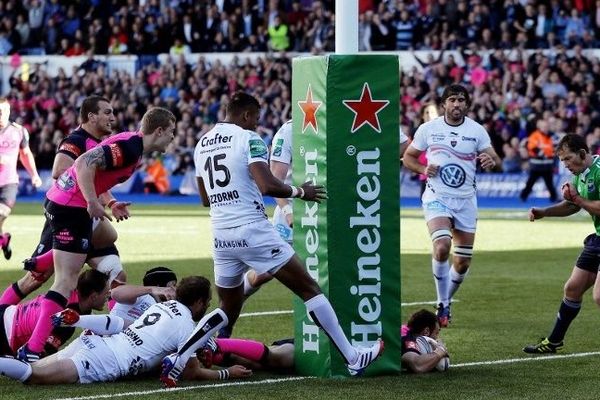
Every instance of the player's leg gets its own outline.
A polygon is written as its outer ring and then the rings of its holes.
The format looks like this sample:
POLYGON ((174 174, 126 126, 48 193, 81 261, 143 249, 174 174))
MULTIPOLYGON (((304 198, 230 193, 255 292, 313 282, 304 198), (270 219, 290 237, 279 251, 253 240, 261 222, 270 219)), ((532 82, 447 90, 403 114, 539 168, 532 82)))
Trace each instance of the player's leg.
POLYGON ((475 239, 475 232, 467 232, 457 229, 453 229, 453 244, 454 248, 453 255, 453 262, 450 271, 450 282, 448 294, 448 298, 452 301, 454 294, 458 291, 466 276, 470 267, 473 254, 473 247, 475 239))
POLYGON ((442 216, 430 218, 427 222, 428 228, 432 242, 432 273, 435 283, 437 299, 436 301, 441 326, 447 326, 449 317, 446 312, 450 303, 449 291, 450 283, 450 274, 449 276, 450 265, 449 258, 452 238, 451 221, 448 217, 442 216))
POLYGON ((12 250, 10 246, 11 234, 7 232, 4 232, 3 226, 6 219, 8 218, 15 203, 18 190, 18 184, 8 184, 0 187, 0 248, 2 249, 4 257, 8 260, 12 255, 12 250))
POLYGON ((5 290, 0 297, 0 304, 13 304, 15 305, 27 297, 27 295, 40 288, 49 278, 53 274, 53 269, 42 274, 32 274, 31 272, 27 272, 24 276, 17 281, 9 285, 5 290))
POLYGON ((249 269, 244 275, 244 296, 247 298, 258 291, 261 286, 273 279, 273 276, 268 273, 257 274, 253 269, 249 269))
POLYGON ((273 273, 274 277, 300 297, 305 303, 307 311, 312 317, 313 321, 327 334, 345 360, 351 375, 359 375, 383 352, 383 341, 377 341, 372 347, 365 349, 358 349, 351 345, 340 325, 336 314, 331 304, 321 291, 317 283, 308 274, 300 259, 294 254, 290 260, 278 270, 273 273))
POLYGON ((116 242, 118 238, 118 234, 116 230, 112 224, 106 219, 102 220, 99 220, 96 226, 94 226, 92 237, 92 244, 93 248, 97 249, 101 249, 106 248, 112 246, 116 242))
POLYGON ((536 344, 528 345, 523 348, 524 352, 532 354, 540 354, 553 353, 562 348, 564 338, 571 323, 577 316, 581 308, 584 293, 593 286, 598 273, 576 267, 574 267, 570 276, 564 286, 564 296, 558 310, 552 331, 549 335, 536 344))
POLYGON ((38 362, 31 364, 13 358, 5 357, 0 357, 0 374, 25 383, 36 384, 57 384, 76 383, 78 380, 78 372, 72 360, 66 359, 58 360, 54 358, 50 360, 43 359, 38 362))

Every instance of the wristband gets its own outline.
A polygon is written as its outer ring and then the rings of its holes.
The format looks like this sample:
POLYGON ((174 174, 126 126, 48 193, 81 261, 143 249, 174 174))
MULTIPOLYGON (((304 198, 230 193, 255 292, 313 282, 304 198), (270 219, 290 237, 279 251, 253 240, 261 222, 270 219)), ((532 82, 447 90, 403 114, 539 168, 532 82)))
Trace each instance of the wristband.
POLYGON ((112 206, 118 201, 114 198, 110 200, 106 205, 108 208, 112 208, 112 206))
POLYGON ((302 187, 298 187, 299 194, 298 196, 300 199, 304 199, 305 193, 303 188, 302 187))
POLYGON ((293 198, 298 197, 299 190, 300 189, 292 185, 290 185, 291 191, 290 197, 293 198))
POLYGON ((293 213, 293 209, 291 205, 291 204, 287 203, 283 208, 282 206, 281 211, 285 217, 286 216, 289 215, 293 213))
POLYGON ((223 369, 218 371, 219 376, 218 377, 219 380, 225 380, 229 378, 230 374, 228 370, 227 369, 223 369))

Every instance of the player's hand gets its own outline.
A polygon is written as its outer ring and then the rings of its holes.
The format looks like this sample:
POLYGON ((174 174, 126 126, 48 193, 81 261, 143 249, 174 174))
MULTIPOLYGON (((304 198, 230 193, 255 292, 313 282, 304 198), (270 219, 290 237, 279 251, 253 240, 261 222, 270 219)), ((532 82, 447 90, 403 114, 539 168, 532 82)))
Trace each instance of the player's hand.
POLYGON ((106 218, 110 221, 113 219, 105 212, 104 206, 100 202, 98 198, 88 201, 87 209, 88 213, 92 219, 98 219, 102 220, 106 218))
POLYGON ((567 182, 562 185, 561 189, 562 193, 564 199, 570 202, 575 202, 576 198, 579 197, 579 193, 578 193, 576 188, 569 182, 567 182))
POLYGON ((314 185, 309 181, 308 181, 301 185, 301 187, 304 191, 304 196, 301 197, 302 200, 309 201, 313 201, 319 203, 323 200, 327 199, 327 193, 325 188, 321 185, 314 185))
POLYGON ((482 168, 487 171, 491 170, 496 166, 496 162, 494 160, 489 154, 485 153, 480 153, 477 158, 480 162, 482 168))
POLYGON ((172 300, 176 298, 175 297, 176 292, 174 287, 152 287, 151 292, 152 295, 158 298, 162 301, 172 300))
POLYGON ((36 175, 31 178, 32 187, 33 186, 34 188, 38 188, 42 185, 42 181, 39 175, 36 175))
POLYGON ((236 365, 226 368, 229 372, 231 378, 241 378, 250 377, 252 374, 252 370, 246 368, 240 365, 236 365))
POLYGON ((118 202, 114 202, 111 206, 111 212, 117 222, 128 219, 130 217, 130 213, 127 207, 131 205, 131 202, 127 202, 117 201, 118 202))
POLYGON ((435 164, 428 164, 425 168, 424 173, 426 176, 430 178, 435 176, 437 175, 439 170, 439 166, 435 164))
POLYGON ((530 222, 532 222, 538 219, 542 219, 545 216, 543 210, 539 208, 531 207, 528 213, 528 214, 530 222))

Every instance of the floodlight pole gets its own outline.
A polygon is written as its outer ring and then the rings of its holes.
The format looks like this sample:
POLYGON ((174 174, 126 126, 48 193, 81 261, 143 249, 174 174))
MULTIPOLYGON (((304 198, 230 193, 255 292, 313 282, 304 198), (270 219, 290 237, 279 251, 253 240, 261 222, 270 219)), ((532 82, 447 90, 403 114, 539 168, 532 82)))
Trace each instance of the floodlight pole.
POLYGON ((336 0, 335 4, 336 8, 335 17, 335 54, 354 54, 358 53, 358 0, 336 0))

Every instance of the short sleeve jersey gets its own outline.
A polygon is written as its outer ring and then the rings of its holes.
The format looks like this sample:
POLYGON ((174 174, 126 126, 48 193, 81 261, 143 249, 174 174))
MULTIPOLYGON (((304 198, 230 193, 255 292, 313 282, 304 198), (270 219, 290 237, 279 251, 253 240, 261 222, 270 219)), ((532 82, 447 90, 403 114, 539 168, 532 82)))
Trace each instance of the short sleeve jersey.
POLYGON ((121 317, 129 324, 138 318, 148 309, 153 305, 157 303, 153 296, 146 294, 137 298, 135 304, 125 304, 117 302, 110 312, 110 315, 115 316, 121 317))
POLYGON ((436 194, 462 198, 474 196, 476 191, 476 166, 478 154, 484 150, 491 147, 491 140, 486 130, 480 124, 465 116, 463 123, 457 126, 450 125, 445 122, 444 115, 421 125, 417 130, 411 146, 420 151, 426 151, 427 162, 440 166, 437 175, 427 180, 430 189, 436 194))
POLYGON ((230 123, 217 123, 214 128, 201 137, 195 149, 194 157, 196 176, 202 178, 210 203, 210 214, 213 227, 218 228, 232 228, 267 218, 261 193, 249 170, 249 165, 256 162, 267 163, 268 153, 267 147, 258 134, 230 123))
MULTIPOLYGON (((94 182, 95 189, 97 194, 103 193, 110 189, 117 184, 125 181, 132 175, 139 165, 143 152, 143 146, 142 135, 138 132, 124 132, 112 136, 102 141, 97 145, 102 147, 106 163, 106 169, 96 171, 94 182)), ((87 207, 87 203, 79 187, 75 165, 72 165, 57 179, 47 193, 47 198, 52 201, 58 204, 75 207, 87 207)))
MULTIPOLYGON (((273 161, 277 161, 291 166, 292 160, 292 122, 291 120, 282 125, 281 128, 276 133, 273 138, 271 153, 270 158, 273 161)), ((287 184, 291 184, 292 180, 292 169, 289 167, 285 182, 287 184)))
POLYGON ((180 348, 191 334, 195 326, 190 309, 183 304, 173 300, 153 305, 121 333, 103 338, 108 347, 112 350, 122 375, 136 375, 150 370, 158 366, 164 357, 180 348))
POLYGON ((80 126, 62 140, 58 148, 57 153, 64 154, 74 159, 78 158, 82 154, 86 151, 98 145, 101 141, 90 134, 80 126))
POLYGON ((399 127, 399 143, 402 144, 408 141, 409 139, 407 135, 403 132, 401 127, 399 127))
POLYGON ((26 148, 29 144, 29 134, 26 128, 11 121, 4 129, 0 130, 0 158, 1 162, 0 175, 0 186, 18 183, 19 179, 17 171, 17 163, 21 149, 26 148))
MULTIPOLYGON (((573 177, 572 181, 581 197, 590 200, 600 200, 600 156, 594 156, 591 166, 581 173, 573 177)), ((596 215, 591 214, 595 229, 596 235, 600 235, 600 217, 596 215)))

